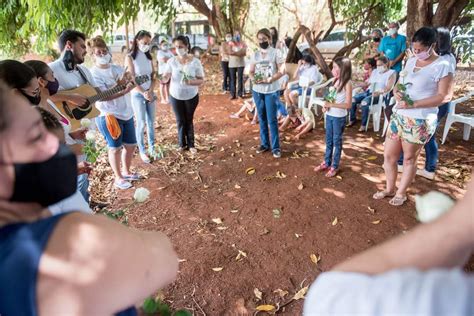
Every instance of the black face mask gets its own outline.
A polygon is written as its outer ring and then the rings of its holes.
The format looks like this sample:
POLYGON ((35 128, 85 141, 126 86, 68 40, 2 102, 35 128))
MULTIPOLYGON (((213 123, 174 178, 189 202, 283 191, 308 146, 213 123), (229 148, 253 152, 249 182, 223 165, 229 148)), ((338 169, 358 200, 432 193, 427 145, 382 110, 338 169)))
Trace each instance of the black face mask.
POLYGON ((40 94, 33 96, 31 96, 25 93, 21 90, 20 91, 28 100, 32 105, 38 105, 41 101, 41 96, 40 94))
POLYGON ((46 87, 48 90, 50 96, 56 94, 59 88, 59 83, 56 77, 54 81, 50 81, 48 80, 46 87))
POLYGON ((14 189, 12 197, 10 199, 11 202, 35 202, 45 207, 55 204, 64 199, 74 194, 77 188, 77 162, 74 153, 65 145, 61 144, 56 154, 46 161, 37 163, 14 163, 15 174, 14 189))
POLYGON ((260 48, 265 49, 267 49, 269 47, 269 43, 270 42, 267 41, 259 43, 260 48))
POLYGON ((74 56, 73 52, 70 50, 66 50, 62 59, 64 64, 67 71, 71 71, 75 69, 75 65, 74 56))
POLYGON ((378 37, 374 37, 373 40, 375 42, 379 42, 382 40, 378 37))

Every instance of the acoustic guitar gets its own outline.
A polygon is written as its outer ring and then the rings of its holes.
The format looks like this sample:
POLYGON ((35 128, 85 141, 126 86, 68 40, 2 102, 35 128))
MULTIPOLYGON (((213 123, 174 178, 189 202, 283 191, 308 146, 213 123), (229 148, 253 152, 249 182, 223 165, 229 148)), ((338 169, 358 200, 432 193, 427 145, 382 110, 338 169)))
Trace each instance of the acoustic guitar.
MULTIPOLYGON (((63 116, 69 120, 71 125, 71 132, 82 128, 80 123, 81 119, 86 118, 91 119, 99 116, 100 112, 95 106, 95 102, 100 101, 122 91, 126 88, 126 84, 118 85, 110 89, 104 91, 98 92, 95 88, 88 84, 84 84, 74 89, 58 91, 58 94, 68 95, 73 94, 78 94, 87 98, 86 104, 82 106, 76 106, 67 101, 55 102, 56 106, 63 116)), ((150 80, 150 76, 146 75, 142 75, 135 78, 136 85, 140 85, 150 80)))

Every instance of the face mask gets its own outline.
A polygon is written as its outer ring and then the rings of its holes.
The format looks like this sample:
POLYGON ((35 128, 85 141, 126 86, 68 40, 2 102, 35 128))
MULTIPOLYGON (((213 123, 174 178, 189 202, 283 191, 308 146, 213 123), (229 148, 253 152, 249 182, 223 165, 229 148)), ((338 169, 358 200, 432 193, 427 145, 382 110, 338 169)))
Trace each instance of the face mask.
POLYGON ((20 89, 19 91, 21 92, 23 96, 25 96, 32 105, 38 105, 41 101, 41 96, 40 94, 33 96, 31 96, 25 93, 20 89))
POLYGON ((72 51, 70 50, 66 50, 64 53, 63 58, 63 62, 67 71, 71 71, 74 70, 75 66, 74 56, 72 51))
POLYGON ((178 48, 177 50, 176 48, 176 51, 179 56, 183 56, 186 55, 187 51, 186 53, 186 49, 182 48, 178 48))
POLYGON ((59 88, 59 83, 56 77, 54 81, 50 81, 48 80, 46 87, 48 90, 50 96, 56 94, 59 88))
POLYGON ((226 42, 231 42, 232 41, 232 37, 226 37, 226 42))
POLYGON ((381 73, 385 72, 386 68, 385 66, 377 66, 377 69, 379 73, 381 73))
POLYGON ((194 57, 199 58, 200 58, 200 53, 199 52, 195 52, 194 55, 194 57))
POLYGON ((366 71, 370 69, 370 65, 366 64, 363 65, 364 70, 366 70, 366 71))
POLYGON ((108 65, 111 61, 111 56, 112 55, 108 54, 104 56, 96 56, 96 62, 100 65, 108 65))
POLYGON ((56 154, 48 160, 40 163, 20 163, 14 164, 15 174, 14 188, 12 197, 10 199, 11 202, 35 202, 45 207, 55 204, 64 199, 74 194, 77 188, 77 162, 74 153, 65 145, 60 145, 56 154))
POLYGON ((268 41, 264 41, 264 42, 259 43, 260 48, 263 48, 261 49, 265 50, 269 47, 269 43, 268 41))
POLYGON ((380 42, 381 39, 378 37, 374 37, 373 40, 375 42, 380 42))
POLYGON ((389 33, 389 36, 395 35, 397 32, 397 28, 389 28, 388 35, 389 33))
POLYGON ((235 37, 235 41, 240 42, 241 38, 241 36, 239 35, 235 35, 234 39, 235 37))
POLYGON ((168 45, 163 45, 162 48, 163 51, 167 51, 169 49, 168 45))
POLYGON ((147 53, 150 49, 150 45, 144 44, 139 44, 138 46, 140 51, 144 53, 147 53))
POLYGON ((337 79, 339 79, 340 74, 340 70, 335 68, 333 68, 332 71, 333 76, 337 79))
POLYGON ((421 53, 414 54, 417 58, 421 60, 425 60, 429 58, 431 56, 431 52, 432 48, 431 46, 427 51, 419 52, 421 53))

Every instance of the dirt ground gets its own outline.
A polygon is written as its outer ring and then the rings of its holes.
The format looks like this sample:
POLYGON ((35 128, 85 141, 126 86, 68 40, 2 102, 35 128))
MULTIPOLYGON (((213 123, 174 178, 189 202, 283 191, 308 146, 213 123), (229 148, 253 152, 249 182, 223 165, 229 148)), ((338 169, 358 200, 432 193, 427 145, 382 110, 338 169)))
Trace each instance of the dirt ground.
MULTIPOLYGON (((178 279, 159 294, 173 308, 186 308, 198 315, 219 315, 246 312, 253 314, 257 305, 268 304, 279 306, 289 303, 277 312, 282 315, 296 315, 302 312, 303 300, 291 300, 296 292, 309 285, 321 272, 329 270, 335 264, 363 250, 408 230, 416 224, 413 195, 439 189, 455 198, 461 197, 473 163, 473 143, 462 141, 462 129, 459 125, 449 135, 446 144, 440 146, 440 172, 434 182, 417 177, 410 191, 410 200, 402 207, 391 207, 387 200, 375 201, 370 197, 383 184, 383 139, 374 132, 358 133, 356 127, 346 129, 340 177, 329 179, 312 171, 313 167, 321 162, 325 148, 323 122, 320 117, 317 126, 306 138, 298 141, 288 141, 289 132, 281 135, 283 156, 278 161, 269 154, 258 155, 254 153, 258 142, 258 128, 243 118, 238 120, 228 118, 229 114, 240 107, 240 102, 230 102, 227 95, 203 95, 196 114, 195 125, 199 154, 194 159, 187 154, 181 155, 172 147, 177 143, 174 117, 169 105, 159 104, 157 114, 157 137, 167 157, 147 166, 137 159, 133 162, 148 179, 136 183, 134 187, 145 187, 151 191, 151 199, 145 203, 132 206, 127 212, 128 226, 144 230, 162 231, 170 237, 181 260, 178 279), (313 253, 321 260, 316 264, 309 258, 313 253), (256 287, 262 294, 259 300, 255 293, 256 287)), ((118 210, 131 202, 134 189, 113 193, 113 202, 109 209, 118 210)), ((465 109, 473 112, 472 104, 465 109)))

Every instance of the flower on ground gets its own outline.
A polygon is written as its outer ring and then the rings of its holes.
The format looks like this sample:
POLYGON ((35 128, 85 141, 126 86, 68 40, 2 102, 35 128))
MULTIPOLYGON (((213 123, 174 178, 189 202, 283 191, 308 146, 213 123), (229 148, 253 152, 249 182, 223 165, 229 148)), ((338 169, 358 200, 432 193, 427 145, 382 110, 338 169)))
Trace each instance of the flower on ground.
POLYGON ((436 191, 432 191, 422 196, 418 195, 415 196, 417 215, 418 220, 423 223, 431 222, 439 217, 453 207, 455 203, 450 197, 442 193, 436 191))
POLYGON ((149 197, 150 193, 150 192, 148 189, 144 188, 137 188, 135 191, 134 196, 134 200, 139 203, 145 202, 149 197))

